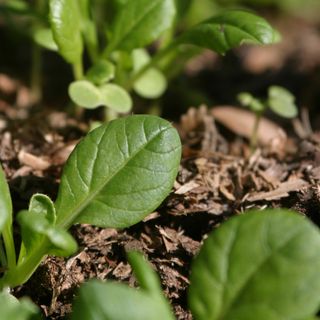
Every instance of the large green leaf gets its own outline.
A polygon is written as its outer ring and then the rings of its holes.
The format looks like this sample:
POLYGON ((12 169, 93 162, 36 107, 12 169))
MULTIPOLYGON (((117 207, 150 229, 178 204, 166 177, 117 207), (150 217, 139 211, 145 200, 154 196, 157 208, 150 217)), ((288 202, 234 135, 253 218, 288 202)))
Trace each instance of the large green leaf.
POLYGON ((115 50, 123 50, 130 51, 136 48, 144 47, 155 40, 167 29, 171 26, 175 15, 175 9, 174 0, 128 0, 122 7, 114 23, 112 35, 109 46, 107 50, 110 53, 115 50))
POLYGON ((139 283, 143 282, 139 290, 132 288, 120 283, 110 282, 104 283, 96 281, 92 281, 84 285, 80 288, 79 293, 73 308, 72 320, 117 320, 121 319, 140 320, 174 320, 168 303, 163 296, 158 278, 155 273, 139 254, 135 253, 131 257, 133 269, 138 279, 139 283))
POLYGON ((8 185, 6 179, 5 175, 1 166, 0 164, 0 233, 4 228, 6 224, 7 224, 11 225, 12 217, 12 206, 11 197, 8 185))
POLYGON ((317 312, 320 302, 320 279, 319 275, 320 261, 320 237, 319 230, 306 219, 292 212, 278 209, 261 212, 256 211, 239 216, 228 221, 209 236, 202 248, 192 267, 191 282, 189 296, 190 306, 196 319, 203 320, 255 320, 304 319, 313 315, 317 312))
POLYGON ((280 36, 276 30, 272 28, 266 20, 252 13, 239 10, 228 10, 191 28, 179 37, 177 40, 180 43, 190 44, 210 49, 224 55, 226 51, 244 43, 262 44, 266 45, 276 42, 280 39, 280 36))
POLYGON ((83 44, 81 34, 81 17, 79 8, 76 0, 50 0, 50 21, 54 39, 58 46, 60 54, 64 57, 65 60, 72 64, 78 64, 81 60, 83 49, 83 44))
POLYGON ((5 292, 0 292, 0 311, 1 309, 0 319, 5 320, 13 319, 16 320, 24 320, 41 319, 39 312, 37 308, 32 302, 25 298, 21 299, 20 301, 10 294, 5 292))
POLYGON ((56 205, 57 215, 57 225, 68 227, 77 222, 92 224, 105 227, 126 227, 138 222, 161 203, 165 196, 169 193, 177 173, 181 154, 181 146, 179 137, 175 129, 167 121, 154 116, 137 115, 115 120, 90 132, 75 149, 67 161, 62 177, 56 205))

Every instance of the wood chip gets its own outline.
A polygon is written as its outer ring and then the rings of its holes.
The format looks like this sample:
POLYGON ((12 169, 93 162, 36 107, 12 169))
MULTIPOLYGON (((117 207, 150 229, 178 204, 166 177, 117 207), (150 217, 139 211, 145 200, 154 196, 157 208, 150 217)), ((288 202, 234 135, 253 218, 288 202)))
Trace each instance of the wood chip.
POLYGON ((298 179, 291 180, 280 184, 279 187, 274 190, 266 192, 262 192, 256 193, 252 195, 247 198, 247 201, 251 202, 265 200, 276 200, 289 196, 289 192, 293 192, 293 191, 297 192, 301 190, 303 188, 309 185, 310 184, 306 181, 298 178, 298 179))
MULTIPOLYGON (((220 122, 230 130, 239 135, 249 138, 251 137, 256 117, 252 112, 240 109, 235 107, 229 106, 221 106, 217 107, 214 107, 211 111, 216 120, 220 122)), ((275 143, 284 146, 285 142, 287 138, 286 134, 282 128, 266 118, 262 118, 260 122, 258 133, 258 142, 263 145, 268 145, 271 143, 275 143)))
POLYGON ((48 169, 51 165, 52 164, 48 161, 40 157, 34 155, 23 150, 21 150, 18 155, 18 158, 21 164, 26 165, 30 167, 35 170, 40 170, 40 171, 48 169))

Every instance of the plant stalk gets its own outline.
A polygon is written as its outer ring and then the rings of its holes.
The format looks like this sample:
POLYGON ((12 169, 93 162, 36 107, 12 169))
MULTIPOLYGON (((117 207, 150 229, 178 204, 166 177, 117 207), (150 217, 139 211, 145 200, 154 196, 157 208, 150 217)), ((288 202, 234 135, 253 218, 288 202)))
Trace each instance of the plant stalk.
POLYGON ((9 224, 7 223, 3 231, 2 235, 5 248, 7 261, 7 265, 8 269, 11 269, 16 267, 16 257, 15 246, 13 236, 12 228, 11 223, 9 224))
POLYGON ((257 146, 258 134, 259 125, 261 120, 262 114, 260 113, 256 113, 256 116, 253 129, 250 140, 250 145, 251 153, 252 151, 253 153, 257 146))
POLYGON ((46 255, 48 251, 48 244, 46 240, 40 242, 36 248, 27 256, 23 262, 13 268, 8 270, 0 280, 0 290, 6 287, 11 287, 9 288, 15 287, 24 283, 30 278, 46 255))
POLYGON ((126 85, 125 88, 129 91, 131 90, 134 84, 146 71, 155 66, 168 54, 175 48, 176 44, 176 42, 171 42, 167 47, 161 50, 144 66, 135 74, 132 77, 126 85))

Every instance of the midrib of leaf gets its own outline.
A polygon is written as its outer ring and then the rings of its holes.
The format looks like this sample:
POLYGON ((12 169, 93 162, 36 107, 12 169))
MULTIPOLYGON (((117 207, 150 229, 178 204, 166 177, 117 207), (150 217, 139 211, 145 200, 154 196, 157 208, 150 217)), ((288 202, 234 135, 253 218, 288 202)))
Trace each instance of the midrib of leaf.
POLYGON ((153 5, 151 5, 144 15, 143 15, 137 20, 136 21, 131 28, 128 28, 128 30, 124 35, 123 37, 117 40, 113 46, 112 45, 110 50, 113 50, 118 46, 119 42, 125 42, 128 37, 129 37, 133 30, 135 30, 139 25, 151 11, 153 11, 155 7, 159 5, 159 2, 154 1, 153 5))
MULTIPOLYGON (((263 267, 271 258, 288 244, 291 240, 293 238, 302 231, 299 230, 295 232, 286 240, 286 241, 274 250, 271 251, 257 266, 248 276, 243 282, 243 284, 237 291, 234 295, 234 296, 227 305, 225 305, 222 311, 220 317, 219 315, 218 320, 224 320, 230 311, 237 301, 237 297, 241 296, 241 295, 246 289, 248 285, 251 281, 259 269, 263 267)), ((224 301, 225 299, 225 292, 224 290, 223 299, 224 301)), ((232 250, 227 251, 230 253, 232 250)))
MULTIPOLYGON (((159 130, 159 132, 150 139, 134 152, 131 157, 128 157, 118 169, 106 179, 106 181, 96 188, 96 190, 89 193, 88 197, 85 197, 83 201, 79 202, 79 205, 75 207, 75 208, 71 214, 63 212, 64 213, 59 213, 59 208, 57 208, 57 217, 59 220, 59 214, 69 218, 62 219, 60 222, 58 220, 57 226, 68 229, 81 211, 91 202, 112 179, 116 177, 127 164, 132 160, 146 147, 155 139, 161 134, 166 131, 171 129, 171 126, 159 130)), ((69 188, 71 192, 73 191, 68 181, 69 188)), ((174 149, 170 151, 171 153, 174 149)), ((78 171, 78 166, 77 169, 78 171)))

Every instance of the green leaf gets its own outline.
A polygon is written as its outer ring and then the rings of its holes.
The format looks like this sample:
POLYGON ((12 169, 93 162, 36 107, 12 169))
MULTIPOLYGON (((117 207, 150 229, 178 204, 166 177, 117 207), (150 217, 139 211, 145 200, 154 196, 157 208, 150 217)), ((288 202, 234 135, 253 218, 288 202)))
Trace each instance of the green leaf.
POLYGON ((41 28, 43 29, 37 29, 33 34, 33 38, 36 43, 41 46, 49 50, 54 51, 58 51, 58 48, 56 43, 53 38, 53 35, 51 29, 45 28, 41 28))
POLYGON ((180 43, 189 44, 207 48, 222 54, 231 49, 244 43, 249 43, 265 45, 279 41, 280 36, 276 30, 272 28, 266 20, 249 12, 238 10, 228 10, 191 28, 181 35, 176 41, 180 43))
POLYGON ((18 215, 17 219, 21 227, 21 233, 23 242, 27 255, 34 249, 40 242, 48 240, 50 244, 48 248, 48 253, 59 256, 68 256, 74 253, 77 249, 77 244, 71 235, 66 231, 61 228, 55 226, 49 222, 48 218, 44 214, 37 212, 25 211, 21 211, 18 215))
POLYGON ((11 225, 12 217, 12 206, 11 197, 8 184, 7 183, 5 175, 1 166, 0 164, 0 232, 2 232, 6 224, 7 224, 11 225))
POLYGON ((56 213, 55 209, 54 204, 50 198, 46 195, 38 193, 39 194, 35 194, 31 197, 28 210, 33 212, 39 214, 45 215, 50 224, 55 224, 56 220, 56 213))
POLYGON ((126 113, 127 112, 131 110, 132 106, 132 101, 130 95, 121 87, 115 84, 105 84, 99 88, 100 90, 101 95, 102 99, 102 104, 118 112, 126 113))
MULTIPOLYGON (((165 77, 163 73, 159 70, 155 68, 149 68, 146 72, 135 81, 133 87, 136 92, 141 96, 145 98, 150 98, 152 99, 160 97, 163 94, 167 87, 167 82, 165 77)), ((137 49, 132 52, 134 68, 134 73, 136 73, 140 70, 150 61, 150 57, 145 49, 137 49)))
POLYGON ((69 158, 63 172, 56 205, 57 215, 57 224, 64 227, 69 227, 75 223, 88 223, 104 227, 111 227, 122 228, 135 224, 158 206, 170 191, 178 170, 181 154, 181 144, 177 131, 166 121, 155 116, 136 115, 112 121, 90 132, 75 149, 69 158))
POLYGON ((50 21, 54 39, 57 44, 59 49, 59 53, 63 56, 66 61, 72 64, 79 64, 82 58, 83 44, 81 34, 81 18, 80 11, 78 7, 77 0, 50 0, 50 21))
POLYGON ((90 109, 93 109, 101 105, 102 97, 100 92, 98 88, 93 84, 89 81, 85 80, 78 80, 80 81, 75 81, 70 84, 69 87, 68 92, 71 99, 74 103, 82 107, 90 109))
POLYGON ((320 302, 320 280, 318 272, 320 265, 320 236, 318 228, 305 218, 299 215, 286 210, 277 209, 261 211, 256 211, 232 218, 211 234, 205 242, 192 266, 191 281, 189 296, 190 307, 195 318, 201 320, 257 320, 304 319, 316 313, 320 302))
POLYGON ((115 66, 110 61, 104 60, 100 60, 89 69, 86 75, 86 78, 93 83, 97 85, 101 85, 113 79, 115 75, 115 66))
POLYGON ((271 110, 277 114, 283 117, 288 118, 292 118, 296 117, 298 113, 298 109, 296 105, 295 104, 295 97, 286 89, 282 87, 278 86, 271 86, 268 91, 268 103, 271 110))
POLYGON ((4 292, 0 292, 0 306, 1 314, 0 318, 4 320, 14 319, 15 320, 25 320, 40 319, 39 311, 35 305, 30 301, 26 297, 19 300, 10 294, 3 291, 4 292))
POLYGON ((113 30, 109 45, 106 52, 109 54, 113 51, 118 50, 130 51, 136 48, 144 47, 154 41, 167 29, 171 26, 175 15, 175 9, 174 0, 129 0, 122 6, 113 26, 113 30))
POLYGON ((238 94, 238 99, 243 106, 250 108, 253 112, 258 113, 259 113, 263 112, 266 108, 264 104, 258 99, 257 99, 250 94, 250 93, 245 92, 238 94))
POLYGON ((75 301, 73 308, 72 320, 85 320, 89 319, 96 320, 117 320, 121 319, 140 320, 174 320, 171 312, 169 304, 163 296, 158 278, 155 273, 147 263, 143 259, 140 254, 133 253, 130 255, 133 263, 134 272, 136 272, 135 266, 139 269, 139 277, 144 279, 144 283, 139 290, 131 288, 124 284, 112 282, 103 283, 96 281, 91 281, 80 288, 78 296, 75 301), (150 289, 149 279, 152 284, 150 289))

